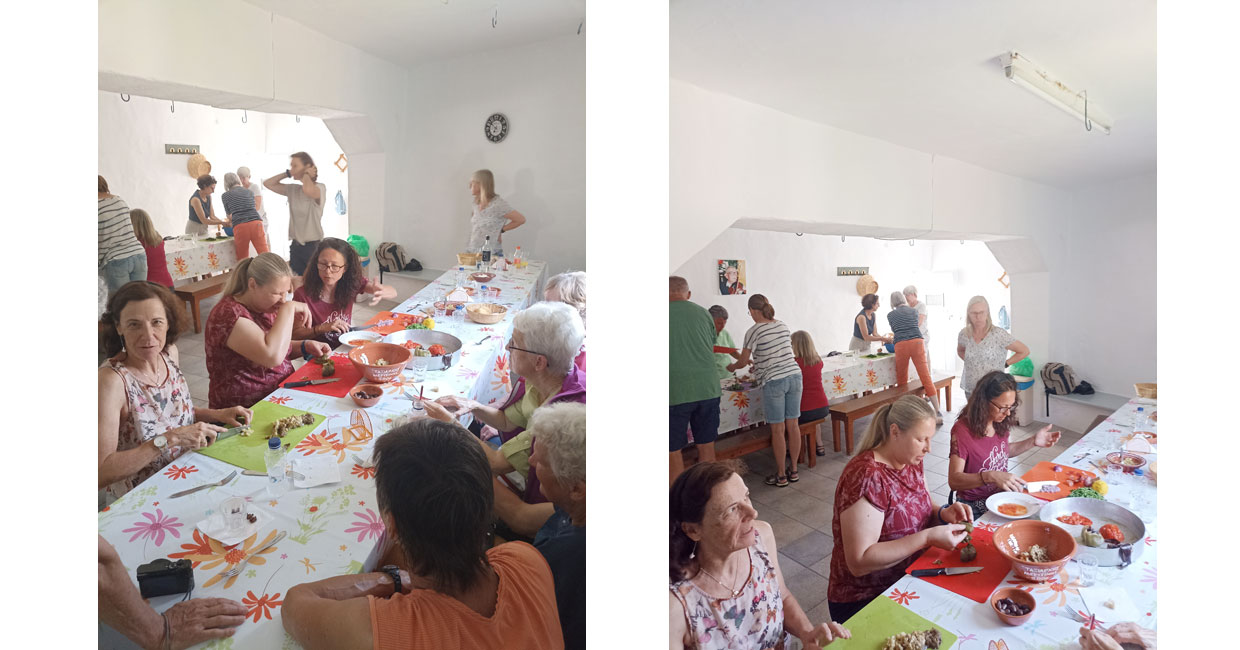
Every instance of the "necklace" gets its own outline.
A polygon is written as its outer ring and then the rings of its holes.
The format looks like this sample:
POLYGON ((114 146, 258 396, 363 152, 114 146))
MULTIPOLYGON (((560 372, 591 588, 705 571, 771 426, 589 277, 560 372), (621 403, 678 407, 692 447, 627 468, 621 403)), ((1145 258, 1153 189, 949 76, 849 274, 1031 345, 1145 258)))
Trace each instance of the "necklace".
POLYGON ((730 592, 733 598, 740 597, 748 577, 740 586, 740 588, 734 589, 723 582, 704 568, 699 562, 699 570, 706 575, 715 581, 717 584, 730 592))

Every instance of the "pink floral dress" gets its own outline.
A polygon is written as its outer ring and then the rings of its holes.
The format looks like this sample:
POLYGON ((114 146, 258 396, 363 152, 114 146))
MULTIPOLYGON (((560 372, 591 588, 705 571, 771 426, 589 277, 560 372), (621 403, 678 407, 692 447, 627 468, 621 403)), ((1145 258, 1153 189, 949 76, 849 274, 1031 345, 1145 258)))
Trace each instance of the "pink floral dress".
MULTIPOLYGON (((171 429, 189 425, 194 422, 194 408, 187 383, 183 374, 166 351, 160 354, 167 368, 167 378, 158 386, 148 384, 134 375, 120 360, 120 356, 109 359, 107 367, 118 374, 125 384, 127 418, 122 418, 119 426, 117 451, 124 451, 138 447, 148 440, 171 429)), ((108 486, 106 490, 111 499, 119 498, 149 477, 158 472, 183 452, 179 447, 167 447, 160 456, 131 476, 108 486)))
POLYGON ((716 598, 708 594, 689 579, 670 584, 670 589, 682 604, 693 643, 689 647, 701 650, 783 650, 788 637, 784 629, 782 598, 775 569, 756 529, 755 544, 749 548, 750 574, 741 594, 735 598, 716 598))

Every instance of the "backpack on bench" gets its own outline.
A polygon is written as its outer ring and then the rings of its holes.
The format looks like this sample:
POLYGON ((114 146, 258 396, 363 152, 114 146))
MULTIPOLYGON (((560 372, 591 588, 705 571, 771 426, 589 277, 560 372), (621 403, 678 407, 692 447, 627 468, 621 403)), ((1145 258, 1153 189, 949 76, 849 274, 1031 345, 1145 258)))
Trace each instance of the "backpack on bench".
POLYGON ((423 268, 418 260, 408 258, 402 246, 393 242, 383 242, 375 249, 375 256, 383 272, 410 271, 419 271, 423 268))
POLYGON ((1041 376, 1045 390, 1048 394, 1061 395, 1066 395, 1074 393, 1083 395, 1094 394, 1095 391, 1089 383, 1079 380, 1071 366, 1056 362, 1052 362, 1044 365, 1041 371, 1041 376))

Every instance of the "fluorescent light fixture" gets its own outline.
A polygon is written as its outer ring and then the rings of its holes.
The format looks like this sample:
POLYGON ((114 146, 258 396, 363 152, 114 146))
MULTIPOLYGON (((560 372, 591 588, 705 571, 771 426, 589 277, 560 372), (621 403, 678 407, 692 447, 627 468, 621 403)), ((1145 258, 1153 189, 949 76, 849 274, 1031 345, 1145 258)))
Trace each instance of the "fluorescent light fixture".
POLYGON ((1109 136, 1113 122, 1097 105, 1087 99, 1086 92, 1073 90, 1019 52, 1012 51, 1002 55, 1001 58, 1006 78, 1080 120, 1109 136))

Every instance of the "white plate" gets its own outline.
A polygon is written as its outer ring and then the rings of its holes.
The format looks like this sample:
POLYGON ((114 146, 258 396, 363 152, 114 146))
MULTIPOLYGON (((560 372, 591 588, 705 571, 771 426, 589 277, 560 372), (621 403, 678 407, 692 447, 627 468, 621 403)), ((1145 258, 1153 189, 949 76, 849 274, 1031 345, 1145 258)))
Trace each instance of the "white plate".
POLYGON ((372 331, 361 330, 342 334, 339 338, 339 342, 344 345, 353 346, 364 343, 378 342, 383 339, 383 335, 372 331))
POLYGON ((986 501, 986 505, 989 511, 997 516, 1011 520, 1025 519, 1036 516, 1044 503, 1043 501, 1028 494, 1015 492, 999 492, 990 496, 986 501), (996 510, 1002 504, 1017 504, 1026 506, 1029 510, 1025 515, 1019 516, 1006 515, 996 510))

